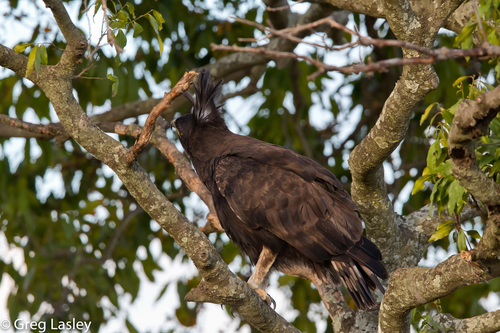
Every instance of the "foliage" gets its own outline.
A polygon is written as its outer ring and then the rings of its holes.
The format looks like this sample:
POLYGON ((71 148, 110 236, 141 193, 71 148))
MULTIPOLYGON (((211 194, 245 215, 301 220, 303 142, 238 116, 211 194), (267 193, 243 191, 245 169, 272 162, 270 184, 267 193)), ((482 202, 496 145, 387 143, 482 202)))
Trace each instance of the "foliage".
MULTIPOLYGON (((431 116, 426 131, 431 142, 427 155, 425 167, 420 178, 416 180, 413 188, 412 195, 431 189, 430 198, 430 204, 435 207, 439 215, 447 214, 450 218, 439 224, 434 234, 430 237, 429 242, 436 242, 442 246, 449 246, 448 237, 456 243, 458 251, 470 250, 475 243, 481 238, 481 229, 464 230, 464 221, 460 221, 459 215, 467 204, 471 204, 478 209, 476 201, 460 183, 451 172, 451 162, 448 152, 448 136, 457 107, 465 99, 475 100, 481 94, 494 88, 486 79, 489 74, 493 74, 497 82, 500 78, 500 61, 496 59, 484 64, 483 75, 468 75, 457 77, 452 85, 456 90, 458 98, 454 100, 454 104, 447 108, 439 102, 429 104, 420 118, 420 125, 424 124, 431 116), (438 112, 432 112, 437 108, 438 112)), ((483 136, 475 149, 479 167, 491 178, 500 184, 500 116, 496 116, 489 125, 490 134, 483 136)), ((479 12, 487 40, 494 45, 499 45, 497 27, 500 21, 499 13, 499 1, 479 1, 479 12)), ((432 311, 426 305, 412 310, 412 323, 419 332, 436 332, 440 330, 437 325, 432 319, 432 311)), ((474 43, 472 39, 479 35, 477 17, 473 15, 469 22, 454 39, 453 46, 465 49, 472 48, 474 43)), ((478 300, 481 295, 472 288, 482 288, 487 291, 483 296, 487 295, 492 286, 471 286, 468 291, 462 289, 441 301, 447 308, 457 303, 452 301, 456 294, 468 293, 478 300)), ((468 313, 460 313, 459 316, 469 317, 486 312, 476 301, 470 304, 468 313)), ((438 312, 442 312, 441 307, 437 305, 438 312)))

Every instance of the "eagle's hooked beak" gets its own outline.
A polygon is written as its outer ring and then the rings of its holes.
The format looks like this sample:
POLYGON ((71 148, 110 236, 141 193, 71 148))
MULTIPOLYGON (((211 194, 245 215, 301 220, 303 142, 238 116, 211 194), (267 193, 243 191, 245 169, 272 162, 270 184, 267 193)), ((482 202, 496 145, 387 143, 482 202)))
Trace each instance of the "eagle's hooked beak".
POLYGON ((177 119, 174 119, 171 123, 171 128, 176 130, 177 133, 180 138, 182 136, 182 132, 176 127, 175 123, 177 119))

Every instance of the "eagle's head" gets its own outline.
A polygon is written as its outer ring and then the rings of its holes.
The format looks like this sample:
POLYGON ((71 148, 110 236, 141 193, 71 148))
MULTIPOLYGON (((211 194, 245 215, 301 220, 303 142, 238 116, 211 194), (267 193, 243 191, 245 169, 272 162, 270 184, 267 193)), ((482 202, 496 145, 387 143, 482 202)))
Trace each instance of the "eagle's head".
POLYGON ((207 130, 228 130, 225 123, 219 112, 223 105, 219 101, 221 92, 222 80, 216 82, 211 78, 208 70, 201 70, 199 76, 198 82, 194 84, 195 94, 195 99, 190 94, 186 93, 184 95, 191 103, 193 107, 193 112, 182 116, 172 121, 172 126, 176 129, 182 145, 188 154, 192 157, 195 150, 199 150, 201 144, 207 137, 207 130))

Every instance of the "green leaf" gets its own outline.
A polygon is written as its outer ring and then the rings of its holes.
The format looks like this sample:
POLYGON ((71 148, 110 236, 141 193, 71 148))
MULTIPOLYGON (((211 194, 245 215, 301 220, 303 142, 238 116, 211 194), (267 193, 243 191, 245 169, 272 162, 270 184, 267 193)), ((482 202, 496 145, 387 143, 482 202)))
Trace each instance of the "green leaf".
POLYGON ((450 185, 448 188, 448 193, 449 197, 448 200, 448 211, 450 215, 453 212, 460 213, 462 209, 465 202, 463 198, 465 193, 466 193, 466 189, 460 185, 458 180, 455 179, 450 185), (454 208, 457 207, 456 209, 454 208))
POLYGON ((112 74, 107 74, 107 78, 112 81, 115 82, 119 81, 118 80, 118 77, 112 74))
POLYGON ((455 47, 462 46, 463 49, 463 44, 467 44, 469 40, 472 40, 472 33, 476 28, 477 24, 473 24, 469 25, 466 25, 455 39, 454 45, 453 46, 455 47))
POLYGON ((128 7, 129 12, 133 19, 137 18, 136 17, 135 12, 135 8, 132 3, 128 2, 127 1, 126 7, 128 7))
POLYGON ((443 118, 447 124, 451 125, 454 117, 454 112, 451 112, 455 110, 453 110, 451 108, 447 109, 443 109, 442 111, 442 114, 443 118))
POLYGON ((124 49, 127 43, 127 39, 123 31, 120 28, 117 33, 115 39, 118 45, 121 49, 124 49))
POLYGON ((119 86, 118 82, 116 82, 112 84, 112 97, 115 97, 118 91, 118 86, 119 86))
POLYGON ((476 239, 480 239, 482 238, 478 231, 474 230, 470 230, 466 231, 469 236, 476 239))
POLYGON ((158 43, 159 43, 160 55, 163 53, 163 42, 159 35, 157 35, 158 43))
POLYGON ((439 175, 437 176, 443 177, 451 175, 451 160, 449 159, 445 160, 447 161, 438 164, 438 165, 435 169, 435 173, 439 175))
POLYGON ((35 71, 38 73, 40 71, 41 67, 41 61, 42 63, 41 54, 41 48, 39 47, 36 48, 35 57, 35 61, 34 65, 35 67, 35 71))
POLYGON ((118 77, 112 74, 108 74, 107 77, 107 78, 113 82, 115 82, 112 85, 112 97, 116 96, 116 95, 118 91, 119 81, 118 77))
POLYGON ((458 78, 457 78, 452 85, 454 87, 462 87, 460 86, 464 83, 462 82, 472 77, 468 76, 462 76, 458 78))
POLYGON ((425 188, 425 182, 433 178, 433 175, 425 175, 427 176, 423 176, 416 180, 414 184, 414 187, 411 194, 413 195, 422 190, 425 188))
POLYGON ((30 52, 28 58, 27 68, 26 72, 26 76, 29 76, 33 71, 33 67, 35 63, 36 59, 37 49, 38 51, 38 47, 36 44, 30 52))
POLYGON ((438 104, 437 102, 430 104, 425 110, 424 114, 422 116, 420 121, 420 125, 422 125, 424 121, 428 118, 429 115, 431 110, 432 110, 434 106, 438 104))
POLYGON ((161 31, 163 27, 163 23, 165 23, 165 21, 162 15, 162 14, 155 10, 153 10, 153 14, 158 24, 158 30, 161 31))
POLYGON ((110 28, 113 29, 121 29, 126 28, 127 24, 127 21, 116 20, 112 20, 110 24, 110 28))
POLYGON ((150 14, 148 14, 147 17, 149 19, 150 23, 152 26, 156 34, 158 35, 159 31, 158 27, 158 23, 154 16, 150 14))
POLYGON ((117 13, 116 17, 119 18, 117 19, 125 23, 129 20, 129 15, 126 11, 122 10, 121 10, 117 13))
POLYGON ((460 229, 458 233, 457 241, 457 245, 458 251, 467 251, 466 236, 463 230, 464 229, 460 229))
POLYGON ((166 291, 169 285, 169 283, 166 283, 165 285, 160 292, 155 301, 156 302, 158 302, 162 297, 166 291))
POLYGON ((448 220, 439 224, 435 233, 429 238, 428 242, 431 242, 439 240, 446 237, 450 234, 451 231, 455 229, 454 221, 450 220, 448 220))
POLYGON ((439 140, 436 140, 430 147, 428 151, 426 163, 428 168, 431 173, 435 173, 435 169, 438 163, 437 162, 438 160, 441 156, 442 150, 439 144, 439 140))
POLYGON ((138 333, 137 329, 136 329, 128 319, 126 319, 126 326, 128 330, 129 333, 138 333))
POLYGON ((487 35, 488 42, 489 42, 494 45, 499 45, 499 42, 497 34, 496 29, 492 29, 487 35))
POLYGON ((25 43, 27 44, 19 44, 15 46, 14 46, 13 50, 17 53, 21 53, 25 51, 25 49, 29 46, 33 44, 25 43))
POLYGON ((133 37, 135 38, 140 35, 143 31, 143 28, 139 23, 135 22, 133 24, 133 32, 134 30, 133 37))
POLYGON ((47 65, 48 63, 48 58, 47 51, 45 45, 41 45, 40 50, 41 62, 43 65, 47 65))

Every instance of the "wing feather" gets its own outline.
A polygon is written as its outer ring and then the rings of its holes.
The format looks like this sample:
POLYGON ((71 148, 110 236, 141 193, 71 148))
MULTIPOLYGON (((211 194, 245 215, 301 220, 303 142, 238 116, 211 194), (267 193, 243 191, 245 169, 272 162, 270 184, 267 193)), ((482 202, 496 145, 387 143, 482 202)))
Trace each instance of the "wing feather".
POLYGON ((334 176, 325 169, 309 160, 302 160, 294 153, 283 148, 266 150, 255 158, 233 154, 220 159, 215 167, 215 181, 219 191, 225 198, 233 211, 243 222, 254 229, 263 228, 293 246, 311 260, 320 261, 328 260, 337 255, 344 254, 361 239, 362 229, 361 222, 354 210, 355 205, 334 176), (275 161, 276 157, 282 159, 276 163, 266 163, 265 161, 275 161), (288 162, 283 165, 283 160, 288 162))

